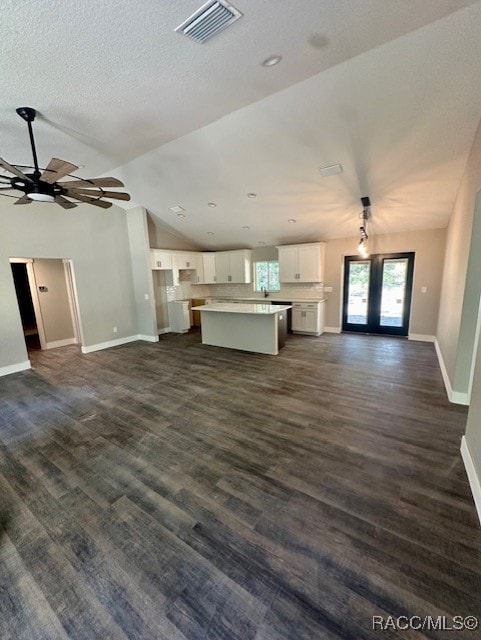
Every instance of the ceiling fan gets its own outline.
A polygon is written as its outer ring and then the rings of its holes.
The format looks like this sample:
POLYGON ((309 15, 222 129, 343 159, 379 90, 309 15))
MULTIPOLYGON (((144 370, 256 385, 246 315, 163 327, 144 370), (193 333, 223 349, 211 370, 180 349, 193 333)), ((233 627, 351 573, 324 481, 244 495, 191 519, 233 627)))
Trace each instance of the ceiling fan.
POLYGON ((104 190, 113 187, 125 187, 121 181, 113 177, 105 177, 89 179, 85 179, 74 176, 71 172, 80 168, 69 162, 53 157, 45 169, 39 168, 32 126, 36 116, 36 110, 30 107, 20 107, 15 110, 21 118, 27 122, 33 158, 33 166, 19 165, 13 165, 0 158, 0 168, 13 175, 12 177, 0 173, 0 195, 18 199, 13 204, 29 204, 33 201, 48 202, 54 202, 66 209, 75 208, 77 204, 74 200, 106 209, 112 206, 111 202, 102 199, 105 198, 129 201, 131 197, 128 193, 104 190), (22 196, 8 194, 3 192, 12 190, 22 192, 22 196), (70 180, 60 181, 67 176, 70 180))

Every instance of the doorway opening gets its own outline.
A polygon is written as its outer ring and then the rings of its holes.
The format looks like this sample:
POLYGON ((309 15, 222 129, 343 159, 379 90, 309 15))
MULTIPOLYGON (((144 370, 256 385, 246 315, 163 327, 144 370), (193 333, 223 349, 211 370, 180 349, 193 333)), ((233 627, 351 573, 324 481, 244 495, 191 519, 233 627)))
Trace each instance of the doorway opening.
POLYGON ((19 307, 23 331, 28 352, 39 350, 41 349, 38 326, 29 283, 29 279, 27 271, 27 263, 23 263, 16 262, 11 264, 12 273, 19 307))
POLYGON ((55 258, 51 259, 14 258, 10 259, 12 273, 24 336, 28 353, 74 344, 80 343, 82 338, 72 261, 55 258))
POLYGON ((404 253, 374 254, 365 259, 359 256, 349 256, 345 258, 344 271, 344 286, 342 330, 347 331, 404 336, 408 336, 411 303, 414 263, 414 251, 404 253))

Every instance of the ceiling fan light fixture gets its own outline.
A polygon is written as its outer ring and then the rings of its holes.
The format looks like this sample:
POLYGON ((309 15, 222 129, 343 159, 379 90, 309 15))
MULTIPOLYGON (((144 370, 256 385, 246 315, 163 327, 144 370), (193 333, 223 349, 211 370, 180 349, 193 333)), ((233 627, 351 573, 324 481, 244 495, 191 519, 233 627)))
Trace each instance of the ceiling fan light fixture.
POLYGON ((12 204, 19 205, 29 204, 33 201, 40 202, 55 203, 65 209, 70 209, 77 206, 77 202, 72 202, 69 198, 93 205, 104 209, 112 207, 112 203, 101 198, 108 198, 129 201, 131 196, 127 193, 104 190, 104 186, 115 187, 124 186, 120 180, 110 177, 81 179, 71 173, 80 167, 59 158, 53 157, 44 169, 39 167, 32 125, 36 116, 36 110, 30 107, 18 107, 17 114, 27 123, 34 166, 14 165, 0 157, 0 169, 15 176, 13 177, 6 176, 2 173, 1 196, 19 198, 12 204), (19 191, 24 194, 20 197, 3 193, 8 190, 19 191), (58 182, 64 178, 73 178, 74 179, 58 182))
POLYGON ((51 203, 55 202, 55 200, 54 196, 48 194, 42 193, 32 192, 26 194, 28 198, 29 198, 34 201, 43 202, 51 202, 51 203))

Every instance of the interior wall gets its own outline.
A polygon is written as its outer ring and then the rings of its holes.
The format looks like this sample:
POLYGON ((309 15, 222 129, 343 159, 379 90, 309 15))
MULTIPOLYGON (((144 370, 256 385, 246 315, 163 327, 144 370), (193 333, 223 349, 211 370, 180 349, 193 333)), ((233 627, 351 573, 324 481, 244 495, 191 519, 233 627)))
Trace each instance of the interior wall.
POLYGON ((132 275, 125 211, 115 206, 104 212, 88 205, 81 205, 67 212, 60 207, 47 203, 32 203, 27 206, 17 206, 10 204, 10 199, 2 198, 0 204, 0 227, 2 231, 2 239, 0 243, 0 299, 3 303, 0 318, 0 371, 8 372, 28 366, 28 360, 9 259, 13 257, 34 256, 38 258, 72 258, 74 266, 81 320, 85 347, 137 334, 132 275), (117 334, 112 330, 115 325, 118 329, 117 334))
POLYGON ((74 329, 68 295, 64 266, 62 260, 56 259, 40 259, 34 258, 33 267, 38 298, 47 347, 52 346, 56 343, 69 340, 73 342, 75 338, 74 329))
POLYGON ((454 377, 452 387, 454 391, 465 393, 469 387, 475 347, 475 339, 479 305, 481 294, 481 191, 478 191, 475 202, 471 237, 460 324, 460 328, 456 356, 454 377))
MULTIPOLYGON (((445 228, 420 231, 378 235, 370 233, 369 242, 370 253, 389 253, 415 251, 415 258, 411 313, 409 335, 415 334, 419 336, 435 336, 436 332, 446 234, 445 228), (426 293, 422 292, 422 287, 426 287, 426 293)), ((334 291, 325 293, 326 301, 326 326, 335 329, 341 328, 342 298, 342 287, 344 256, 356 255, 358 238, 351 238, 333 239, 327 242, 325 264, 325 287, 332 287, 334 291)))
MULTIPOLYGON (((477 484, 481 489, 481 341, 480 339, 477 349, 475 369, 471 397, 471 401, 468 414, 466 433, 466 442, 475 471, 477 475, 477 484)), ((481 498, 480 494, 477 498, 481 498)))
POLYGON ((263 246, 254 248, 252 254, 252 262, 270 261, 274 261, 278 260, 278 250, 276 246, 263 246))
POLYGON ((170 230, 158 220, 154 220, 151 215, 147 214, 147 219, 149 240, 151 248, 178 250, 186 250, 199 251, 203 250, 199 246, 194 244, 187 239, 182 237, 170 230))
POLYGON ((125 212, 127 222, 131 260, 138 333, 145 337, 157 339, 157 329, 155 317, 155 297, 152 278, 147 215, 146 211, 141 205, 130 209, 125 212))
MULTIPOLYGON (((461 385, 461 377, 457 381, 455 376, 458 346, 466 337, 462 331, 461 322, 463 311, 464 296, 470 249, 476 193, 481 187, 481 123, 479 124, 467 162, 465 170, 454 205, 447 231, 446 247, 439 312, 439 318, 436 332, 439 348, 450 383, 453 390, 462 393, 467 393, 467 385, 461 385)), ((473 250, 481 251, 479 246, 473 250)))

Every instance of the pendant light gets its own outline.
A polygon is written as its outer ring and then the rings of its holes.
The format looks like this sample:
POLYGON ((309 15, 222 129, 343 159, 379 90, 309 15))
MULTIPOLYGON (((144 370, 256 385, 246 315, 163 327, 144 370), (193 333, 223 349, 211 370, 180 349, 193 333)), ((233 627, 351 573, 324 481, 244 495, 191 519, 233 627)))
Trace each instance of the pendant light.
POLYGON ((362 197, 361 200, 363 206, 363 210, 360 214, 360 216, 362 223, 359 229, 360 236, 358 246, 358 252, 363 258, 367 258, 369 254, 368 247, 368 241, 369 237, 367 231, 367 222, 371 215, 370 212, 370 197, 362 197))

